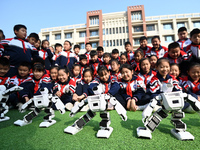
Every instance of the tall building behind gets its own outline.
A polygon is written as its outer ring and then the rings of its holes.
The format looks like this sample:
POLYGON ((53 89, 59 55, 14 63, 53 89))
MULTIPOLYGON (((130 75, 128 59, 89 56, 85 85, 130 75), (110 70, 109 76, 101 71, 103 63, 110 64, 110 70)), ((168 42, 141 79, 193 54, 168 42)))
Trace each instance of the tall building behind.
POLYGON ((128 6, 127 11, 121 12, 110 13, 102 14, 102 10, 88 11, 86 17, 86 23, 84 24, 70 25, 66 26, 56 27, 41 29, 41 32, 39 34, 41 40, 47 39, 50 41, 50 45, 55 45, 55 43, 59 43, 63 44, 65 40, 69 40, 73 45, 79 44, 81 48, 81 53, 85 53, 85 43, 90 42, 94 50, 98 46, 103 46, 106 52, 111 52, 115 48, 119 49, 119 51, 124 51, 124 43, 129 40, 132 44, 135 51, 139 46, 139 38, 142 36, 147 36, 148 40, 148 43, 151 47, 151 38, 156 35, 160 36, 162 46, 165 46, 174 41, 178 40, 177 32, 179 28, 185 26, 188 30, 188 32, 195 28, 200 28, 200 13, 181 14, 158 16, 145 17, 144 5, 139 5, 137 6, 128 6))

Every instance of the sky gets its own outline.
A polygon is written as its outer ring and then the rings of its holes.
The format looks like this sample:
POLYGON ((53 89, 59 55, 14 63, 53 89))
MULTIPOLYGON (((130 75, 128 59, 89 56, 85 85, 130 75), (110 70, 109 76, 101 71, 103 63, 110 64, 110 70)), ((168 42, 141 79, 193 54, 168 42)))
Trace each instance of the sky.
POLYGON ((102 13, 109 13, 127 11, 127 7, 130 6, 140 5, 144 5, 145 12, 145 16, 155 16, 175 14, 196 13, 200 12, 199 6, 200 6, 199 0, 168 0, 164 1, 158 0, 134 0, 136 1, 130 0, 99 0, 101 1, 93 0, 47 0, 0 0, 0 8, 1 12, 0 27, 4 32, 6 38, 14 37, 13 27, 17 24, 22 24, 26 25, 27 29, 27 34, 33 32, 40 33, 41 29, 46 28, 62 26, 78 24, 86 24, 86 12, 96 10, 102 10, 102 13))

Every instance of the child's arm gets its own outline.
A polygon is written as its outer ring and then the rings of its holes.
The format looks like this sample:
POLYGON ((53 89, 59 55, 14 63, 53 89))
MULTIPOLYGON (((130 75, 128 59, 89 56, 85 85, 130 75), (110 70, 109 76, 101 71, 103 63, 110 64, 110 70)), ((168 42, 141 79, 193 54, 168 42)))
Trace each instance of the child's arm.
POLYGON ((49 58, 52 59, 53 57, 53 55, 50 49, 47 48, 46 50, 49 58))

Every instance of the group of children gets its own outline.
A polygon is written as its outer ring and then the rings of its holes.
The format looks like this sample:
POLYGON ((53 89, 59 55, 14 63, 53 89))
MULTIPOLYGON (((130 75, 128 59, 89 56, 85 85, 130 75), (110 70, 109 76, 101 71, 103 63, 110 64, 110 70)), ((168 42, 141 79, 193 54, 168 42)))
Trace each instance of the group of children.
MULTIPOLYGON (((140 46, 135 52, 130 42, 125 42, 125 52, 119 55, 119 49, 113 49, 111 53, 104 52, 103 46, 98 46, 96 50, 92 50, 92 43, 86 43, 86 53, 79 55, 80 49, 80 45, 74 45, 73 52, 71 51, 72 47, 71 42, 66 40, 63 46, 59 43, 55 44, 54 49, 49 47, 49 40, 40 41, 37 33, 31 33, 26 39, 26 27, 23 25, 16 25, 14 28, 15 38, 6 39, 2 39, 0 43, 0 84, 9 87, 17 85, 25 88, 15 94, 11 94, 8 101, 9 105, 19 107, 35 95, 40 94, 39 90, 45 87, 52 93, 60 98, 69 111, 75 102, 79 102, 90 95, 94 95, 93 89, 98 86, 102 87, 103 93, 114 96, 122 105, 125 108, 132 111, 141 110, 149 103, 151 99, 161 93, 163 84, 168 83, 173 85, 173 91, 177 91, 182 90, 187 93, 191 94, 200 101, 200 63, 198 59, 200 56, 200 29, 193 29, 190 33, 190 39, 187 38, 187 30, 184 26, 178 30, 179 40, 168 45, 168 48, 161 46, 161 42, 159 36, 154 36, 151 41, 153 47, 147 46, 147 38, 144 36, 140 38, 140 46)), ((189 111, 190 105, 186 103, 184 109, 189 111)), ((114 109, 110 105, 108 109, 114 109)))

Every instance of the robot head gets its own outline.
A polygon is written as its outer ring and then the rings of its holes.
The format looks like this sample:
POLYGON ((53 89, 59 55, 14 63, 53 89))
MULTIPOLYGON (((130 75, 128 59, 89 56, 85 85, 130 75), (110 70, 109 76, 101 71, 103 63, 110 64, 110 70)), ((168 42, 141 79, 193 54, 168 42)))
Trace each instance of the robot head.
POLYGON ((48 94, 48 90, 45 86, 45 88, 40 89, 40 93, 43 95, 44 94, 48 94))
POLYGON ((99 85, 93 88, 93 91, 95 95, 98 95, 103 93, 104 90, 105 92, 105 86, 104 88, 103 84, 99 84, 99 85))

